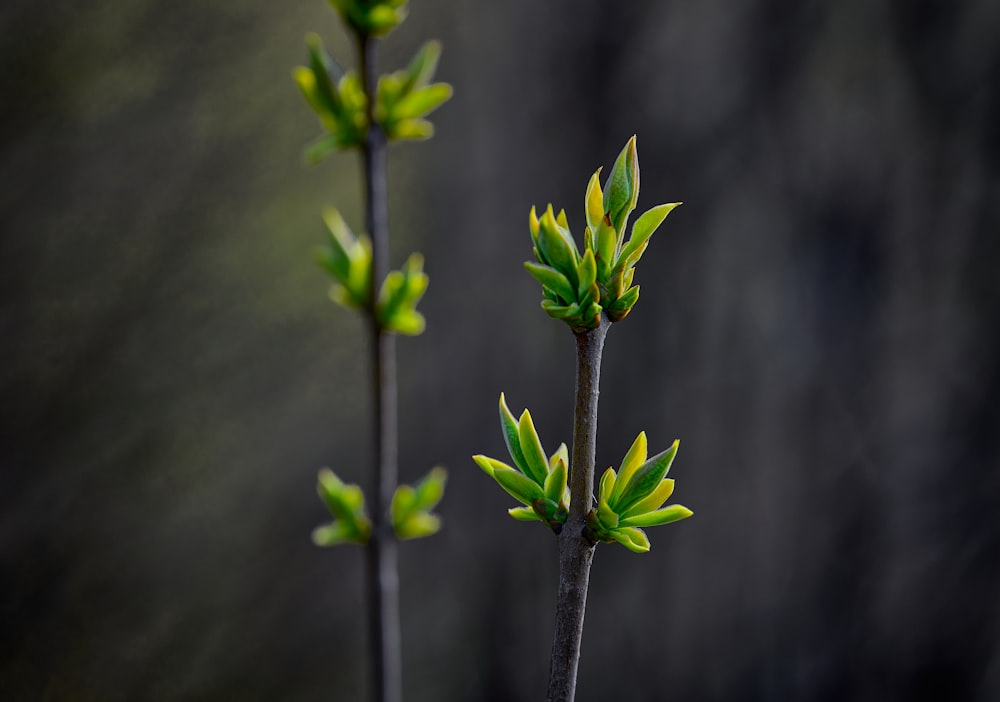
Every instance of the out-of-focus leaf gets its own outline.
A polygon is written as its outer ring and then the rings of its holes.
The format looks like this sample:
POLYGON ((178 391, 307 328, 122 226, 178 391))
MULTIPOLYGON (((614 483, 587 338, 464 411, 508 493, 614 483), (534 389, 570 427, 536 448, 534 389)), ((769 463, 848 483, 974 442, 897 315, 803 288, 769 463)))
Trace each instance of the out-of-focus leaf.
POLYGON ((512 467, 502 462, 484 455, 474 455, 472 458, 482 470, 492 477, 493 477, 495 470, 514 470, 512 467))
POLYGON ((517 468, 526 473, 527 471, 527 462, 521 449, 518 423, 505 402, 505 396, 501 392, 499 404, 499 411, 501 422, 501 426, 503 437, 509 453, 517 468))
POLYGON ((599 177, 602 169, 599 167, 591 177, 587 187, 585 202, 586 215, 588 228, 594 237, 591 241, 589 248, 596 249, 596 234, 604 217, 605 212, 603 204, 603 193, 600 186, 599 177))
POLYGON ((393 116, 398 119, 406 119, 422 117, 431 112, 452 97, 453 91, 451 85, 444 83, 440 83, 418 89, 403 97, 394 107, 393 116))

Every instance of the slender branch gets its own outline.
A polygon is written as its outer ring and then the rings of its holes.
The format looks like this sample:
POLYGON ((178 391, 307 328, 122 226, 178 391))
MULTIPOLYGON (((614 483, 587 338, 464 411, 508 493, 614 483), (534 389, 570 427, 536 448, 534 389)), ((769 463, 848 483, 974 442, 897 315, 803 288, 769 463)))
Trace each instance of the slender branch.
POLYGON ((586 516, 592 507, 595 468, 597 417, 601 358, 605 339, 610 323, 602 314, 600 327, 576 335, 577 353, 576 393, 572 457, 569 483, 571 496, 569 515, 559 537, 559 558, 560 568, 555 630, 552 647, 547 702, 570 702, 574 699, 591 565, 596 544, 585 536, 586 516))
POLYGON ((372 263, 373 283, 370 291, 369 314, 375 395, 374 412, 376 467, 371 515, 373 528, 367 547, 367 583, 372 675, 373 702, 402 702, 401 648, 397 546, 388 517, 390 503, 398 481, 397 393, 395 347, 395 336, 383 330, 377 317, 376 304, 379 286, 389 271, 389 243, 387 189, 387 147, 384 133, 373 117, 377 80, 376 54, 377 40, 363 35, 359 39, 361 69, 368 99, 368 130, 362 149, 366 204, 366 225, 372 241, 372 263))

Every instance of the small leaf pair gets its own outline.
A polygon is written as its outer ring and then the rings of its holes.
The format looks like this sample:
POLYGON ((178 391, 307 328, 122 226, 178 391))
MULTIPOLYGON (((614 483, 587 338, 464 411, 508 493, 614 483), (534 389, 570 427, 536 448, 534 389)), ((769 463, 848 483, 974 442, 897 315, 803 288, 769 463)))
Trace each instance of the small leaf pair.
POLYGON ((360 77, 353 71, 344 72, 326 52, 318 35, 310 33, 306 39, 309 56, 309 67, 300 66, 293 70, 293 77, 308 103, 317 114, 327 134, 306 147, 305 160, 311 164, 318 162, 334 151, 358 146, 363 143, 367 130, 367 99, 360 77))
POLYGON ((514 467, 492 458, 482 455, 473 455, 473 460, 507 492, 525 506, 509 509, 508 514, 520 521, 542 521, 558 533, 568 514, 569 494, 567 485, 569 460, 567 447, 562 443, 553 455, 547 458, 536 431, 529 411, 525 409, 519 420, 515 420, 505 401, 505 396, 500 394, 499 408, 502 433, 514 467))
POLYGON ((405 70, 381 76, 378 83, 375 118, 383 128, 387 138, 391 140, 412 139, 427 139, 433 135, 433 124, 422 118, 452 97, 452 87, 445 83, 429 84, 437 65, 441 50, 440 43, 431 40, 422 47, 405 70))
POLYGON ((416 486, 400 485, 394 493, 391 505, 391 519, 396 536, 401 540, 420 538, 432 535, 440 529, 441 522, 440 517, 430 512, 440 501, 443 495, 447 474, 443 468, 435 467, 416 486))
POLYGON ((334 521, 316 528, 313 532, 312 539, 316 545, 325 547, 347 542, 361 544, 367 543, 371 533, 371 522, 365 513, 364 498, 361 488, 353 484, 345 484, 327 467, 318 472, 318 494, 334 517, 334 521))
POLYGON ((648 459, 646 433, 641 432, 625 456, 618 472, 609 466, 599 482, 598 508, 588 513, 588 529, 595 540, 610 542, 615 540, 634 552, 646 552, 651 548, 647 536, 641 528, 669 523, 690 517, 694 512, 681 505, 662 506, 674 491, 674 480, 664 478, 675 457, 679 444, 677 440, 666 450, 648 459))
POLYGON ((341 16, 344 22, 362 36, 384 36, 401 23, 407 16, 406 0, 327 0, 341 16))
MULTIPOLYGON (((328 245, 318 250, 314 258, 336 281, 330 292, 331 299, 347 308, 368 309, 372 280, 372 254, 370 240, 365 235, 355 236, 337 209, 330 208, 323 214, 329 237, 328 245)), ((424 318, 415 307, 428 288, 429 278, 423 271, 423 256, 414 252, 399 271, 390 271, 381 287, 376 304, 377 319, 383 329, 409 335, 420 335, 426 326, 424 318)))
POLYGON ((586 191, 585 208, 587 223, 584 252, 581 256, 571 235, 564 210, 555 216, 550 204, 540 219, 533 207, 529 215, 529 226, 538 263, 526 262, 525 267, 542 285, 544 299, 541 305, 550 316, 564 321, 577 332, 598 327, 602 310, 613 323, 625 319, 639 298, 639 286, 632 286, 634 267, 644 252, 652 235, 672 209, 681 203, 669 203, 652 208, 636 220, 628 243, 624 239, 627 221, 637 202, 639 190, 639 170, 634 135, 620 153, 602 190, 599 182, 600 168, 591 177, 586 191))

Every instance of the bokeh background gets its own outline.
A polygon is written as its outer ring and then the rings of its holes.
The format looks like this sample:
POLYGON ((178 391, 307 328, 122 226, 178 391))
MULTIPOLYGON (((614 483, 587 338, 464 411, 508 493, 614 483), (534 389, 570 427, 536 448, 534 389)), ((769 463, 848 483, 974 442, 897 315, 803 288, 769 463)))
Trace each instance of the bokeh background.
MULTIPOLYGON (((657 448, 680 436, 676 500, 696 510, 692 520, 650 532, 654 550, 642 557, 604 545, 595 558, 578 700, 905 700, 994 701, 1000 698, 1000 7, 996 0, 604 2, 421 0, 383 48, 384 68, 401 67, 427 37, 445 43, 439 74, 457 93, 435 116, 437 137, 393 148, 390 166, 394 263, 418 249, 428 258, 427 333, 400 342, 402 477, 412 481, 436 463, 451 469, 442 535, 405 545, 401 562, 406 689, 410 702, 538 700, 544 695, 556 579, 555 540, 541 528, 507 518, 511 500, 472 464, 471 453, 504 454, 495 407, 502 389, 516 412, 528 405, 549 449, 570 438, 574 347, 570 332, 539 310, 539 289, 520 264, 531 255, 526 216, 531 204, 565 206, 579 236, 586 180, 638 132, 642 207, 683 199, 653 240, 636 274, 644 292, 633 315, 609 334, 603 372, 598 467, 617 463, 640 428, 657 448)), ((300 152, 320 130, 289 76, 304 57, 303 34, 318 30, 342 63, 353 64, 352 44, 322 0, 219 2, 6 0, 0 8, 0 594, 0 699, 14 701, 363 700, 367 690, 360 549, 315 549, 308 534, 327 517, 313 489, 323 464, 364 485, 371 460, 364 335, 360 321, 326 299, 328 282, 309 256, 324 237, 319 211, 334 204, 362 227, 358 158, 344 154, 307 169, 300 152)))

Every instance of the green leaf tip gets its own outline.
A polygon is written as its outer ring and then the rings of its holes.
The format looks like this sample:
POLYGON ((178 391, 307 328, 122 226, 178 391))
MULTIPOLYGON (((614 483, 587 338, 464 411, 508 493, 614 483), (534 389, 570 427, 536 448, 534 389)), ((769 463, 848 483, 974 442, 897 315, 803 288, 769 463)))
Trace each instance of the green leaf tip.
POLYGON ((637 139, 634 134, 622 148, 602 188, 599 180, 602 169, 598 168, 592 175, 587 185, 584 205, 586 225, 583 255, 577 249, 564 210, 556 217, 550 204, 542 216, 532 207, 529 214, 529 226, 537 262, 527 262, 524 267, 542 286, 544 312, 566 323, 575 332, 580 333, 599 326, 602 312, 612 322, 618 322, 627 317, 639 298, 639 286, 632 284, 635 266, 644 252, 652 235, 671 211, 682 203, 669 203, 652 208, 637 218, 627 243, 625 237, 626 224, 638 201, 640 176, 637 149, 637 139))
POLYGON ((392 141, 407 140, 422 140, 433 136, 433 125, 424 118, 454 96, 452 86, 446 83, 430 83, 436 68, 441 51, 440 43, 433 41, 425 44, 416 54, 406 69, 382 76, 378 80, 375 118, 382 128, 387 138, 392 141))
MULTIPOLYGON (((368 96, 360 76, 354 71, 344 72, 326 52, 318 35, 309 33, 306 38, 310 65, 293 68, 292 76, 307 102, 317 115, 325 134, 308 145, 304 153, 304 161, 312 166, 336 151, 352 149, 363 146, 369 127, 368 96)), ((379 77, 373 101, 373 117, 390 141, 425 140, 433 136, 433 125, 424 118, 452 97, 454 89, 447 83, 430 84, 442 50, 439 42, 429 41, 420 49, 405 69, 379 77)), ((367 26, 372 17, 392 18, 388 13, 406 12, 404 7, 388 7, 397 1, 366 3, 361 0, 331 0, 351 26, 367 26)), ((380 33, 366 29, 362 33, 377 37, 380 33)))
POLYGON ((314 260, 335 280, 330 295, 331 299, 345 307, 363 309, 368 305, 369 293, 371 287, 372 265, 371 242, 366 236, 356 236, 349 228, 339 211, 329 207, 323 214, 323 220, 326 226, 328 237, 327 245, 317 250, 314 255, 314 260))

